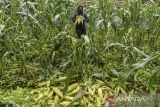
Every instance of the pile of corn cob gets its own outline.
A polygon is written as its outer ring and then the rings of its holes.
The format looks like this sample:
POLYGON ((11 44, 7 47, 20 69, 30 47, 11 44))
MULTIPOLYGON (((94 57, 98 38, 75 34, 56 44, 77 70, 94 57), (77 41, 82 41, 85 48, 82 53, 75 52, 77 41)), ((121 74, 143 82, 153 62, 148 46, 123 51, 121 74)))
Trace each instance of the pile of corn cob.
POLYGON ((55 81, 59 81, 62 85, 58 86, 54 86, 50 83, 52 83, 52 80, 50 80, 43 82, 39 83, 39 88, 35 89, 33 89, 30 93, 35 102, 40 104, 46 102, 46 98, 49 104, 53 107, 61 106, 62 107, 74 106, 79 107, 102 107, 105 105, 106 101, 106 96, 115 94, 115 90, 113 90, 106 85, 103 81, 97 79, 95 82, 88 87, 86 89, 86 85, 92 81, 87 81, 83 83, 74 83, 68 86, 68 88, 66 94, 63 93, 64 87, 64 82, 63 82, 66 78, 67 77, 62 77, 55 81))

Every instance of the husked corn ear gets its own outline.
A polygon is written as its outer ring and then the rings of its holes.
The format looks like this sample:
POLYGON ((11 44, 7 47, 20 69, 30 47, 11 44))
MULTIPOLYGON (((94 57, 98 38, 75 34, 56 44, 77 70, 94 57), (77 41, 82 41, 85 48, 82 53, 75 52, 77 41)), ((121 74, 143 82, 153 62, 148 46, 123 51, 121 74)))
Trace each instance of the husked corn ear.
POLYGON ((74 100, 74 97, 66 96, 65 97, 66 100, 70 100, 70 101, 74 100))
POLYGON ((54 100, 48 100, 49 105, 50 104, 53 104, 54 102, 54 100))
POLYGON ((100 84, 95 84, 90 88, 93 89, 95 88, 96 89, 100 87, 100 84))
POLYGON ((86 103, 83 98, 80 100, 80 104, 82 105, 85 105, 86 103))
POLYGON ((40 93, 39 95, 35 100, 37 101, 43 98, 44 96, 44 94, 40 93))
POLYGON ((94 96, 94 92, 90 89, 92 88, 88 88, 88 91, 90 95, 94 96))
POLYGON ((59 86, 58 89, 63 90, 64 88, 65 87, 59 86))
POLYGON ((60 104, 63 106, 61 107, 66 107, 70 105, 71 103, 71 101, 62 101, 60 104))
POLYGON ((78 83, 73 83, 75 84, 71 84, 68 88, 67 92, 70 92, 75 89, 78 85, 78 83))
POLYGON ((48 88, 47 91, 44 92, 44 95, 48 95, 50 91, 50 88, 48 88))
POLYGON ((79 87, 80 86, 82 87, 86 85, 83 83, 79 83, 79 87))
POLYGON ((67 77, 65 76, 66 77, 61 77, 56 80, 58 82, 66 80, 67 77))
POLYGON ((120 91, 120 86, 118 86, 115 90, 114 94, 115 92, 115 95, 118 95, 120 91))
POLYGON ((60 97, 63 97, 63 94, 59 88, 55 87, 52 88, 53 90, 56 94, 57 95, 60 97))
POLYGON ((51 83, 51 81, 49 79, 47 82, 47 87, 49 87, 51 83))
POLYGON ((52 98, 54 92, 53 91, 52 89, 47 96, 49 97, 47 98, 52 98))
POLYGON ((101 107, 102 103, 101 105, 101 98, 100 97, 96 97, 97 103, 96 101, 97 105, 96 107, 101 107))
POLYGON ((127 95, 127 93, 121 86, 120 89, 122 93, 122 94, 127 95))
POLYGON ((70 96, 75 94, 79 92, 78 91, 82 88, 79 86, 77 88, 68 94, 70 96))
POLYGON ((111 92, 109 91, 114 92, 114 90, 109 87, 107 87, 107 91, 108 91, 111 92))
POLYGON ((102 104, 106 103, 106 99, 108 95, 108 93, 106 93, 103 98, 102 104))
POLYGON ((49 81, 45 81, 38 84, 39 87, 46 86, 48 82, 49 81))
POLYGON ((89 102, 88 98, 84 96, 83 97, 84 102, 88 104, 89 102))
POLYGON ((83 16, 78 16, 76 20, 76 24, 80 24, 81 22, 83 25, 83 16))
POLYGON ((39 92, 39 90, 35 89, 33 90, 29 93, 33 95, 34 94, 38 94, 39 92))
POLYGON ((80 104, 79 102, 74 102, 72 105, 75 107, 76 106, 80 104))
POLYGON ((94 101, 94 98, 90 95, 88 95, 89 102, 90 101, 94 101))
POLYGON ((98 94, 102 102, 103 98, 103 95, 102 88, 98 88, 98 94))
POLYGON ((105 83, 103 81, 99 80, 97 80, 97 83, 100 85, 104 85, 105 83))
POLYGON ((59 99, 58 95, 55 95, 54 102, 54 104, 57 104, 59 100, 59 99))
POLYGON ((115 94, 113 92, 109 91, 108 94, 109 96, 113 96, 115 94))
POLYGON ((51 107, 56 107, 55 103, 51 103, 51 107))
POLYGON ((93 93, 95 96, 96 89, 97 88, 93 88, 93 93))

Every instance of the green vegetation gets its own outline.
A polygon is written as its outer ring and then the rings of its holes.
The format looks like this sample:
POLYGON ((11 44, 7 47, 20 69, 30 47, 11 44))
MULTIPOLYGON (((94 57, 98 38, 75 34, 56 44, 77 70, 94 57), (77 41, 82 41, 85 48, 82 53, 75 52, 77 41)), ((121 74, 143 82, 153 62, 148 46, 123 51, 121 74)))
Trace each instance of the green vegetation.
MULTIPOLYGON (((66 105, 70 106, 91 107, 100 107, 105 105, 105 100, 106 95, 113 95, 117 96, 121 94, 126 95, 134 94, 153 93, 157 95, 160 93, 160 29, 160 4, 159 0, 151 0, 144 3, 138 0, 125 0, 122 2, 118 2, 115 0, 84 0, 80 1, 68 0, 0 0, 0 106, 4 107, 8 104, 9 107, 15 106, 26 107, 63 107, 66 105), (81 39, 77 39, 74 27, 75 26, 71 19, 76 10, 77 6, 82 2, 85 6, 85 12, 88 16, 90 21, 87 30, 87 36, 83 36, 81 39), (72 87, 76 84, 77 86, 72 89, 72 87)), ((128 107, 132 107, 132 104, 125 106, 128 107)))

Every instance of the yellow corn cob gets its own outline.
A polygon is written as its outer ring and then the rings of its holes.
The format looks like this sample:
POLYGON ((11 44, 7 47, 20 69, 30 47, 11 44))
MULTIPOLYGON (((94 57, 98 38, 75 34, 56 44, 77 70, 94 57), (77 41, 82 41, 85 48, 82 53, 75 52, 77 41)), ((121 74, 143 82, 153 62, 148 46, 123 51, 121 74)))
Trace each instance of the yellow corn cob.
POLYGON ((61 77, 56 80, 58 82, 66 80, 67 77, 65 76, 66 77, 61 77))
POLYGON ((57 87, 61 90, 63 90, 65 88, 62 86, 57 87))
POLYGON ((95 84, 90 88, 93 89, 95 88, 96 89, 100 87, 100 84, 95 84))
POLYGON ((97 88, 93 88, 93 93, 95 96, 96 89, 97 88))
POLYGON ((93 97, 90 95, 88 95, 89 102, 90 101, 94 101, 93 97))
POLYGON ((47 91, 43 92, 45 93, 43 94, 47 96, 49 94, 50 90, 50 88, 48 88, 47 91))
POLYGON ((78 91, 82 88, 79 86, 77 88, 68 94, 70 96, 75 94, 79 92, 78 91))
POLYGON ((104 85, 105 83, 103 81, 99 80, 97 80, 97 83, 100 85, 104 85))
POLYGON ((72 104, 74 107, 79 105, 79 102, 75 102, 72 104))
POLYGON ((34 95, 32 94, 37 94, 39 91, 36 89, 33 90, 29 93, 31 94, 34 95))
POLYGON ((124 94, 126 97, 127 95, 127 93, 121 86, 120 89, 123 95, 124 94))
POLYGON ((118 95, 120 90, 120 86, 118 86, 115 90, 115 95, 117 96, 118 95))
POLYGON ((44 96, 44 94, 40 93, 38 97, 39 98, 34 99, 37 101, 43 98, 44 96))
POLYGON ((70 92, 75 89, 78 85, 78 83, 73 83, 75 84, 70 85, 68 88, 67 92, 70 92))
POLYGON ((40 87, 47 85, 48 81, 44 81, 46 82, 42 82, 37 85, 40 87))
POLYGON ((53 94, 53 90, 51 90, 47 96, 48 98, 52 98, 53 94))
POLYGON ((88 91, 90 95, 94 96, 94 92, 90 89, 92 88, 88 88, 88 91))
POLYGON ((51 107, 56 107, 55 103, 51 103, 51 107))
POLYGON ((89 102, 88 98, 84 96, 83 97, 84 102, 88 104, 89 102))
POLYGON ((53 104, 54 100, 48 100, 48 104, 53 104))
POLYGON ((66 96, 65 97, 66 100, 70 100, 70 101, 74 100, 74 97, 66 96))
POLYGON ((59 88, 55 87, 52 88, 53 90, 56 94, 57 95, 60 97, 63 97, 63 94, 59 88))
POLYGON ((101 101, 103 101, 103 95, 102 88, 98 88, 98 94, 100 98, 101 101))
POLYGON ((50 79, 48 82, 47 80, 47 87, 49 87, 51 83, 50 79))
POLYGON ((78 24, 82 23, 83 25, 83 17, 82 16, 78 16, 76 20, 76 24, 78 24))
POLYGON ((97 102, 96 101, 97 105, 96 107, 101 107, 102 103, 101 105, 101 98, 97 96, 96 98, 97 102))
POLYGON ((70 105, 71 103, 71 101, 62 101, 60 104, 63 106, 61 107, 66 107, 70 105))
POLYGON ((85 105, 86 103, 83 98, 80 100, 80 104, 82 105, 85 105))
POLYGON ((109 87, 107 87, 107 91, 115 92, 114 91, 114 90, 109 87))
POLYGON ((58 104, 57 103, 59 100, 59 98, 57 94, 54 99, 54 104, 58 104))
POLYGON ((110 90, 108 93, 109 96, 113 96, 114 94, 114 92, 113 94, 110 90))
POLYGON ((83 83, 79 83, 79 87, 80 86, 82 87, 86 85, 83 83))

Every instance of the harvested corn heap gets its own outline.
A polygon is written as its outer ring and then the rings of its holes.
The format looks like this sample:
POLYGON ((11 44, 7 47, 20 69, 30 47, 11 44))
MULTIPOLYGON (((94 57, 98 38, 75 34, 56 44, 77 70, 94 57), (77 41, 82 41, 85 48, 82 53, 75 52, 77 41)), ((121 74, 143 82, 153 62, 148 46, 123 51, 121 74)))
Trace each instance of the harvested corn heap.
POLYGON ((56 80, 56 82, 60 84, 57 86, 52 85, 52 80, 50 80, 43 82, 39 83, 39 88, 32 90, 30 93, 36 103, 41 104, 45 103, 47 101, 53 107, 61 106, 64 107, 71 106, 88 107, 101 107, 105 105, 106 101, 106 96, 115 94, 115 90, 113 90, 109 87, 102 81, 97 79, 94 83, 90 80, 82 83, 74 83, 69 85, 65 95, 63 94, 64 88, 64 81, 66 78, 67 77, 62 77, 56 80))

